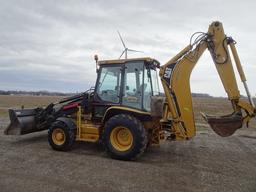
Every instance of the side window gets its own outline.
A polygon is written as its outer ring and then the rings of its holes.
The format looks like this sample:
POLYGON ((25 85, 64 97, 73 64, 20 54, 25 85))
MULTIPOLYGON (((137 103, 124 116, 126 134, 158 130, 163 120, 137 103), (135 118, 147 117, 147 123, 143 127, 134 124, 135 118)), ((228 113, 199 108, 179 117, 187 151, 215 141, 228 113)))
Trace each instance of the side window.
POLYGON ((147 109, 145 110, 150 111, 150 103, 152 94, 151 83, 151 78, 150 69, 146 69, 145 67, 144 76, 144 94, 143 103, 144 109, 147 109))
POLYGON ((142 105, 142 101, 143 87, 143 63, 141 62, 136 62, 134 63, 130 63, 126 64, 124 78, 124 86, 123 101, 123 105, 129 106, 135 108, 141 109, 142 105))
POLYGON ((152 85, 153 90, 152 91, 154 96, 157 95, 159 95, 160 94, 159 81, 158 77, 159 79, 158 73, 156 69, 150 69, 151 73, 151 77, 152 85))
POLYGON ((103 67, 101 70, 100 79, 98 84, 97 93, 100 98, 104 101, 112 102, 114 103, 118 103, 119 101, 120 90, 121 82, 121 67, 119 66, 116 66, 112 67, 103 67))

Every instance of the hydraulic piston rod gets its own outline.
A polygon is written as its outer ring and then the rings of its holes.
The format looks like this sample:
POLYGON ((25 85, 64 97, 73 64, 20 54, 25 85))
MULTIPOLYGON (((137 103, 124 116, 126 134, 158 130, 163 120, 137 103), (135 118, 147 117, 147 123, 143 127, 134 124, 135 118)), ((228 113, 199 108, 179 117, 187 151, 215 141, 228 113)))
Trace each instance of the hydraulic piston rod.
POLYGON ((244 88, 245 88, 248 99, 251 105, 255 108, 255 106, 254 102, 252 98, 246 82, 246 78, 240 61, 235 45, 234 41, 233 40, 230 44, 230 47, 235 61, 238 72, 240 76, 241 81, 243 82, 244 88))

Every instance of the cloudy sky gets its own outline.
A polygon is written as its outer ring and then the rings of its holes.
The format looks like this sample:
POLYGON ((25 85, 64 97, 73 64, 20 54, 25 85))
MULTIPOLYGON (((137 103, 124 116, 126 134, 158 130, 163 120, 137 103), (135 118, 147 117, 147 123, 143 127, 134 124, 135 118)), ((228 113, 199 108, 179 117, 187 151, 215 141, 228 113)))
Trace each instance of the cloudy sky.
MULTIPOLYGON (((60 1, 0 0, 0 89, 7 90, 43 90, 67 92, 81 92, 94 85, 96 76, 93 55, 98 54, 100 59, 109 59, 118 58, 123 48, 116 31, 120 31, 128 47, 134 49, 141 50, 145 53, 130 53, 127 57, 140 57, 148 56, 156 58, 163 64, 188 44, 191 34, 196 31, 207 31, 208 25, 215 20, 220 20, 224 25, 226 34, 232 36, 237 42, 237 48, 247 76, 248 82, 252 95, 256 95, 256 56, 255 52, 256 48, 256 14, 255 10, 256 4, 254 0, 249 1, 221 0, 210 1, 206 0, 194 0, 158 1, 152 0, 136 1, 130 0, 124 1, 104 0, 100 1, 72 0, 60 1)), ((208 52, 206 52, 192 73, 191 82, 192 91, 208 93, 217 96, 225 96, 224 90, 217 75, 215 67, 208 52)), ((241 94, 245 93, 238 78, 241 94)))

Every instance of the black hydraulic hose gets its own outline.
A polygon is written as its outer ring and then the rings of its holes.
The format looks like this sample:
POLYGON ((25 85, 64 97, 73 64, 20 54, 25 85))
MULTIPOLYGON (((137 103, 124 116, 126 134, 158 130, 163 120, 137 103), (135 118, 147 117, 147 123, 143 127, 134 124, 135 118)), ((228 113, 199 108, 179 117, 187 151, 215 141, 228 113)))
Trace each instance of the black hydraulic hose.
POLYGON ((94 90, 94 87, 93 87, 88 90, 82 93, 72 96, 64 98, 55 104, 60 104, 71 101, 76 100, 78 100, 85 96, 86 94, 91 93, 89 92, 94 90))
POLYGON ((84 93, 76 95, 69 97, 65 98, 59 101, 58 104, 64 103, 67 102, 78 99, 84 96, 86 94, 84 93))
POLYGON ((225 52, 226 56, 225 60, 222 62, 218 62, 216 58, 214 58, 215 62, 218 64, 223 64, 227 62, 229 58, 227 47, 225 45, 225 41, 229 39, 228 37, 225 37, 222 42, 222 45, 225 52))
POLYGON ((211 42, 208 42, 208 46, 210 49, 210 51, 213 57, 214 62, 217 64, 224 64, 228 61, 229 57, 229 55, 228 50, 226 45, 225 47, 225 42, 227 42, 227 45, 231 43, 232 42, 236 42, 231 38, 233 37, 225 37, 222 42, 222 46, 224 50, 226 56, 224 61, 221 62, 217 61, 217 56, 214 51, 214 45, 211 44, 211 42))

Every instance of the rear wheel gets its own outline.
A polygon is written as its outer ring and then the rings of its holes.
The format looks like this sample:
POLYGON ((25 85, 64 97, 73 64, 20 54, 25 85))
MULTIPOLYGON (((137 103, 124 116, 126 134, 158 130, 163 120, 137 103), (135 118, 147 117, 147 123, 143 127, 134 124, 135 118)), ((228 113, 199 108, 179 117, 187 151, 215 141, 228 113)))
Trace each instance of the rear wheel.
POLYGON ((105 149, 109 153, 111 157, 115 159, 126 160, 130 160, 134 159, 144 152, 147 143, 147 139, 146 135, 145 130, 140 121, 134 117, 125 114, 121 114, 113 117, 108 120, 105 126, 103 134, 103 141, 105 149))
POLYGON ((51 147, 55 150, 61 151, 65 151, 70 150, 75 140, 75 130, 74 128, 69 126, 64 122, 60 121, 55 121, 49 129, 48 134, 48 141, 51 147))

